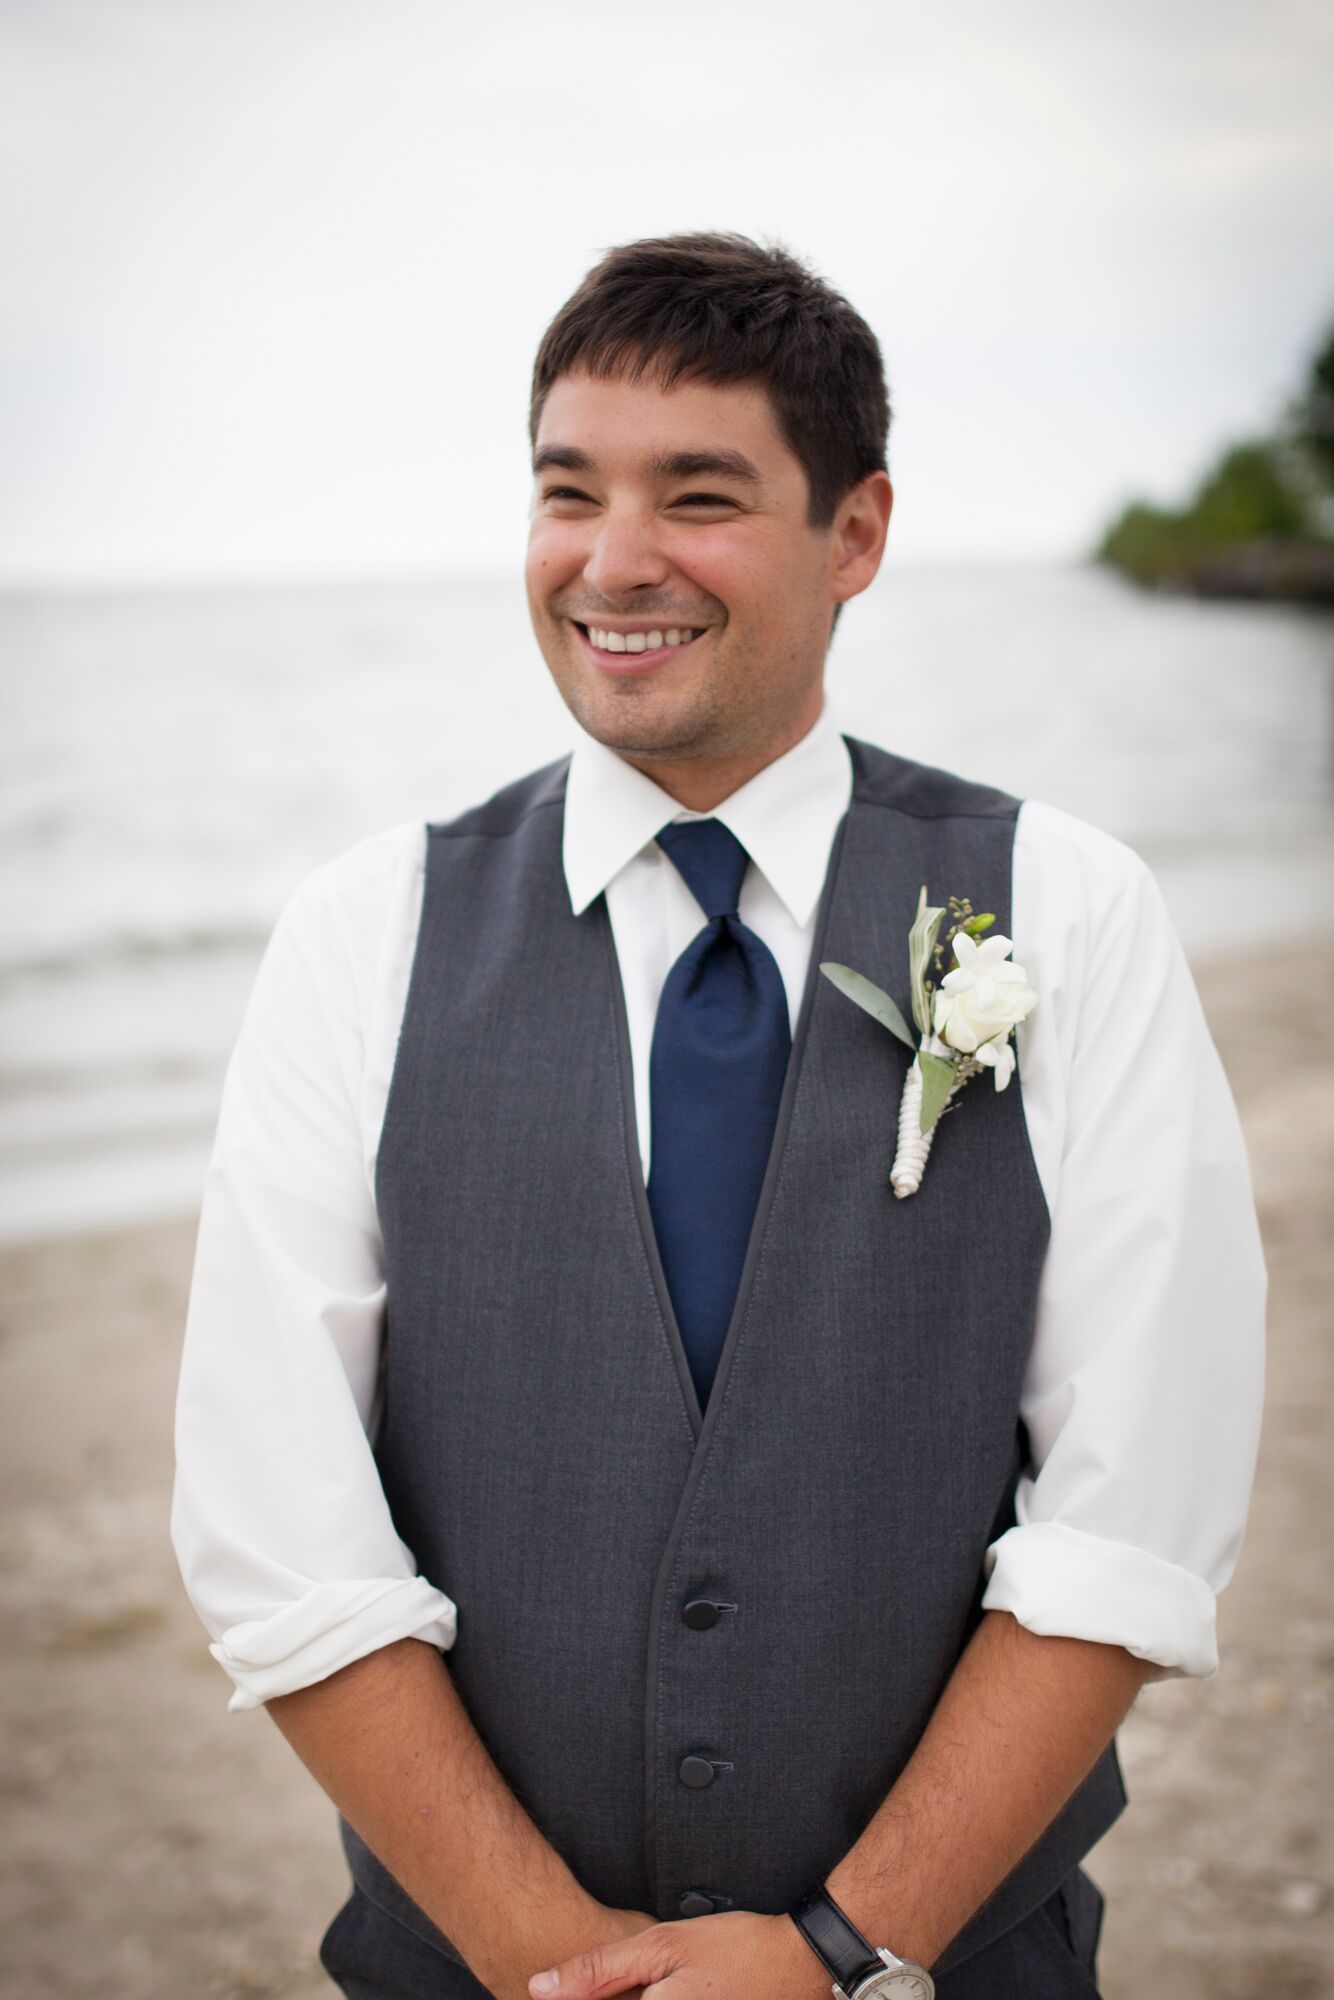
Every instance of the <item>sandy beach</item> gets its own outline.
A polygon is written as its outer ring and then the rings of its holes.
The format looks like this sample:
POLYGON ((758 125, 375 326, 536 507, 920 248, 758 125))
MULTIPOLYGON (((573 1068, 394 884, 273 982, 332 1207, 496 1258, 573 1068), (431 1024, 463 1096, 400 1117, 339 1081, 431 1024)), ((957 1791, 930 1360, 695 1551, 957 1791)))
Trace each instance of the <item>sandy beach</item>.
MULTIPOLYGON (((3 1885, 0 1889, 0 1989, 20 2000, 184 2000, 184 1996, 302 1996, 332 1993, 316 1961, 317 1939, 346 1891, 332 1810, 263 1714, 227 1715, 227 1683, 184 1596, 167 1540, 172 1401, 195 1231, 192 1220, 35 1245, 0 1256, 0 1472, 3 1683, 3 1885)), ((1270 1378, 1260 1478, 1242 1565, 1221 1606, 1222 1673, 1211 1683, 1173 1681, 1147 1689, 1121 1736, 1132 1808, 1089 1863, 1110 1898, 1101 1969, 1106 2000, 1316 1999, 1334 1991, 1334 1484, 1330 1218, 1334 1213, 1334 1053, 1306 998, 1334 981, 1334 943, 1316 949, 1198 965, 1197 981, 1246 1126, 1270 1272, 1270 1378)))

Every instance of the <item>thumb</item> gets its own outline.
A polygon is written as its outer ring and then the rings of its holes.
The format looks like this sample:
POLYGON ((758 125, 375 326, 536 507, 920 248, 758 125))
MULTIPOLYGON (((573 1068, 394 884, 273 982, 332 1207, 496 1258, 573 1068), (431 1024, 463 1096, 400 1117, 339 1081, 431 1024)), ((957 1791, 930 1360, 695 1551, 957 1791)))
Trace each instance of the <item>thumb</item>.
POLYGON ((657 1924, 630 1937, 599 1944, 566 1960, 554 1968, 535 1974, 528 1982, 529 1992, 541 2000, 602 2000, 616 1994, 652 1984, 672 1970, 675 1962, 668 1943, 657 1924))

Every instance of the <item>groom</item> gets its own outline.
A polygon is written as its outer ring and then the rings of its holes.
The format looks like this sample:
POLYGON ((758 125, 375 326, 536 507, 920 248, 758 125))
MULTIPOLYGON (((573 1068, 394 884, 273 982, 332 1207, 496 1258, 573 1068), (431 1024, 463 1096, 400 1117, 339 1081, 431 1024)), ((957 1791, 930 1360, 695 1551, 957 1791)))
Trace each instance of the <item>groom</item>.
POLYGON ((339 1809, 355 1889, 324 1940, 323 1963, 348 1996, 603 1996, 662 1984, 674 2000, 819 1999, 1026 2000, 1092 1995, 1100 1897, 1077 1865, 1124 1803, 1111 1738, 1147 1676, 1213 1670, 1213 1601, 1236 1560, 1255 1445, 1264 1276, 1236 1116, 1160 897, 1138 857, 1078 819, 838 735, 823 704, 823 664, 838 611, 876 576, 890 519, 886 396, 877 342, 847 302, 784 253, 725 235, 633 243, 607 255, 547 329, 534 369, 528 599, 539 647, 582 733, 576 752, 447 823, 386 834, 312 878, 279 923, 233 1063, 204 1210, 181 1387, 175 1543, 241 1708, 262 1702, 339 1809), (907 940, 921 888, 992 914, 1037 993, 1014 1077, 978 1076, 943 1118, 920 1190, 899 1202, 887 1182, 907 1050, 818 973, 838 960, 908 1000, 907 940))

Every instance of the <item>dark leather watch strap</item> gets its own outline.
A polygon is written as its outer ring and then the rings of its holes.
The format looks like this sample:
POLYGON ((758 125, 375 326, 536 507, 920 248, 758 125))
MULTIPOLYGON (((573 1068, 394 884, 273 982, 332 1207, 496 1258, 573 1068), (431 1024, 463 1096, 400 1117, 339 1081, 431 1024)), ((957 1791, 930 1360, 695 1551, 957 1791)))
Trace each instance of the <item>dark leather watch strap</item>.
POLYGON ((857 1984, 871 1973, 883 1972, 885 1967, 875 1950, 821 1885, 807 1893, 791 1906, 788 1913, 845 1994, 851 1996, 857 1984))

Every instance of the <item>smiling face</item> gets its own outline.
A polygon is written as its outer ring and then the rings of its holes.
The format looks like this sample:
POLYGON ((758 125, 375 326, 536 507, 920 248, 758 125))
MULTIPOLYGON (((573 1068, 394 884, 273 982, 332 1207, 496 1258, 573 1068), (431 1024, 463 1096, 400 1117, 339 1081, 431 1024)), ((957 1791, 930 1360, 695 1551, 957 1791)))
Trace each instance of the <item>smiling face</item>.
POLYGON ((535 486, 526 570, 530 614, 539 645, 562 696, 582 727, 697 810, 707 810, 806 734, 820 712, 824 661, 835 605, 866 587, 878 566, 890 509, 889 479, 879 472, 852 490, 828 527, 810 527, 805 470, 779 434, 769 398, 760 386, 684 380, 667 391, 654 379, 596 378, 580 372, 559 377, 546 396, 534 447, 535 486))

